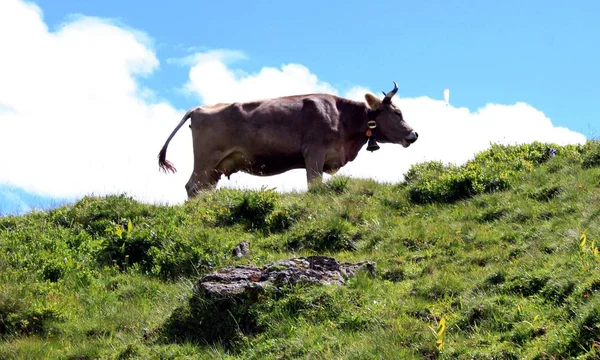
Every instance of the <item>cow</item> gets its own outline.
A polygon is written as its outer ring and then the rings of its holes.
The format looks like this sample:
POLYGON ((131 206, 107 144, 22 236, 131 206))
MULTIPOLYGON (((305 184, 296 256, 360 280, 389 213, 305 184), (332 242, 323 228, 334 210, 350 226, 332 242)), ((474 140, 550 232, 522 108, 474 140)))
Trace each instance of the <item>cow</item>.
POLYGON ((366 103, 328 94, 316 94, 294 95, 276 98, 245 102, 222 103, 191 108, 186 113, 167 139, 158 155, 159 170, 176 173, 176 169, 166 158, 167 147, 170 141, 187 120, 191 119, 192 142, 194 158, 193 171, 185 187, 189 199, 202 192, 214 189, 222 175, 229 178, 232 173, 241 172, 261 176, 269 176, 283 173, 293 169, 306 169, 307 183, 309 187, 322 181, 323 173, 332 174, 356 158, 361 148, 368 142, 367 150, 372 152, 379 148, 377 142, 399 144, 406 148, 418 140, 418 133, 406 122, 400 109, 391 102, 399 88, 394 80, 394 89, 385 94, 382 100, 369 93, 364 94, 366 103))

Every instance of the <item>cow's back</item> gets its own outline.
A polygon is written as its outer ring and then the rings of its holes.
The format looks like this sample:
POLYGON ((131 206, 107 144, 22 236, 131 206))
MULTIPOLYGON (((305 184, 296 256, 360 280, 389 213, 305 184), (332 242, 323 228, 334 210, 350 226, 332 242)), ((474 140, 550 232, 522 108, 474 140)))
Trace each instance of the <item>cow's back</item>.
POLYGON ((197 127, 204 130, 211 129, 218 130, 214 133, 217 138, 227 142, 236 143, 258 151, 262 149, 290 151, 294 148, 299 149, 302 144, 313 141, 321 142, 326 140, 322 137, 330 137, 338 127, 336 100, 334 96, 319 94, 309 94, 241 103, 219 104, 213 106, 199 108, 199 116, 194 116, 192 123, 192 128, 197 127))
POLYGON ((192 129, 199 135, 198 139, 208 152, 223 152, 223 159, 237 163, 243 159, 256 164, 261 168, 251 172, 260 171, 268 173, 279 173, 293 168, 304 167, 303 150, 306 146, 323 146, 334 141, 339 124, 335 97, 330 95, 310 94, 241 103, 221 104, 198 108, 192 118, 192 129))

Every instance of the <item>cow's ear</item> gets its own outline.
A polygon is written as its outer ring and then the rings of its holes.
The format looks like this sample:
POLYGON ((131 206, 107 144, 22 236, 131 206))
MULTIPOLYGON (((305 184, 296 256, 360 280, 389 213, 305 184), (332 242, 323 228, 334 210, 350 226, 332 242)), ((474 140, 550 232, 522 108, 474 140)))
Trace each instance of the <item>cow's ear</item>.
POLYGON ((375 96, 369 93, 367 93, 366 95, 365 93, 365 98, 368 105, 371 110, 378 110, 381 105, 381 100, 379 99, 375 96))

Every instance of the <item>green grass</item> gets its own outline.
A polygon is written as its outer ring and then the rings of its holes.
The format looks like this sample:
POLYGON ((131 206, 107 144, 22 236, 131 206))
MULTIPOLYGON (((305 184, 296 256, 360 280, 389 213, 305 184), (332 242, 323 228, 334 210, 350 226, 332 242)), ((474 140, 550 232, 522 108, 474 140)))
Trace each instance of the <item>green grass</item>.
POLYGON ((519 146, 492 146, 461 167, 434 162, 413 165, 404 183, 393 185, 340 177, 304 193, 280 194, 271 190, 251 191, 221 189, 179 206, 144 205, 122 195, 84 198, 75 204, 43 212, 0 218, 0 359, 176 358, 205 359, 364 358, 519 359, 599 358, 600 337, 600 145, 596 140, 580 146, 561 146, 537 143, 519 146), (193 296, 198 277, 233 264, 264 264, 275 260, 313 254, 330 255, 342 261, 376 261, 377 277, 361 273, 344 286, 302 286, 267 294, 252 304, 239 303, 227 314, 217 303, 206 303, 193 296), (251 243, 251 254, 237 260, 230 251, 243 240, 251 243))

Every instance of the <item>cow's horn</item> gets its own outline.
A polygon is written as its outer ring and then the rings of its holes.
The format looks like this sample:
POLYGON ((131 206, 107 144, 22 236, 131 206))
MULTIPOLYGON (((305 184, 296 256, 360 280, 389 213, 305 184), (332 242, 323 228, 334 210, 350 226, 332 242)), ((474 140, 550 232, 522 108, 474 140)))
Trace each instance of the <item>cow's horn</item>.
POLYGON ((394 80, 394 89, 389 92, 390 93, 385 94, 384 102, 390 102, 392 97, 395 95, 398 90, 398 86, 396 82, 394 80))

